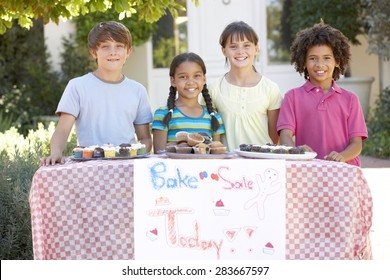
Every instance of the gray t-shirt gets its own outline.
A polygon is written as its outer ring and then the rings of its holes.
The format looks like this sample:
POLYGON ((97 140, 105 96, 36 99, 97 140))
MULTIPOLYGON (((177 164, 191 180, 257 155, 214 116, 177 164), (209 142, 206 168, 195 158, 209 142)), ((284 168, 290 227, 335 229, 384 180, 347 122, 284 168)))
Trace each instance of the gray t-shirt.
POLYGON ((98 145, 102 145, 108 143, 119 145, 123 143, 135 143, 135 133, 134 124, 144 124, 151 123, 153 117, 147 93, 145 87, 139 83, 126 77, 121 81, 117 83, 111 83, 101 80, 91 73, 70 80, 63 94, 56 110, 56 114, 65 113, 73 115, 76 119, 76 131, 79 145, 85 146, 98 145))

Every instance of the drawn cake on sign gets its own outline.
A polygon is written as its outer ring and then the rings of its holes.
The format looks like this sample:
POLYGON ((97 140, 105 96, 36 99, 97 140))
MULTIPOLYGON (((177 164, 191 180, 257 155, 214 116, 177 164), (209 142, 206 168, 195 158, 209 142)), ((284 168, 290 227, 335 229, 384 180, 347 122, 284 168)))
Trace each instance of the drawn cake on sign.
POLYGON ((165 206, 170 204, 170 202, 168 198, 166 197, 160 197, 155 200, 155 205, 158 206, 165 206))
POLYGON ((214 214, 218 216, 225 216, 229 215, 230 211, 229 209, 226 209, 224 204, 222 200, 221 199, 219 200, 215 203, 214 214))

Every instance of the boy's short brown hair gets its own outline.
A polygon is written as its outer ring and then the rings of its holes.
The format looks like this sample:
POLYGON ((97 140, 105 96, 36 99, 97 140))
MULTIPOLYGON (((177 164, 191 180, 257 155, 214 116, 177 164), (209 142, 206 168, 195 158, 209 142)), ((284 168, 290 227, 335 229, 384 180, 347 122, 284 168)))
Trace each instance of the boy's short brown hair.
POLYGON ((132 46, 132 39, 131 34, 129 30, 126 26, 121 23, 112 21, 106 22, 101 22, 97 24, 93 27, 89 33, 88 38, 88 48, 96 50, 100 44, 106 41, 112 40, 121 43, 123 43, 129 50, 132 46))

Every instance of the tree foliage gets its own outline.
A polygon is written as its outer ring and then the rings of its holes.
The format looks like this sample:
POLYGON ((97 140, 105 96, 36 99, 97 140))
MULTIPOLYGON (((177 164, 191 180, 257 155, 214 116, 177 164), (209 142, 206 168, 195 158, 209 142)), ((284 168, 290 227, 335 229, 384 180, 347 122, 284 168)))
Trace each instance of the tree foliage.
POLYGON ((58 78, 58 74, 51 70, 48 61, 49 55, 45 47, 42 20, 35 20, 32 28, 28 30, 16 25, 3 35, 0 36, 0 110, 7 120, 11 119, 13 125, 25 133, 34 125, 34 116, 43 115, 52 115, 55 109, 63 90, 64 85, 58 78))
MULTIPOLYGON (((19 25, 28 29, 33 26, 34 19, 43 18, 44 23, 52 21, 58 24, 60 18, 68 19, 93 12, 99 11, 104 12, 111 9, 119 13, 119 19, 130 17, 134 14, 138 13, 138 18, 147 22, 155 22, 169 10, 175 18, 180 10, 186 9, 174 0, 91 0, 87 1, 83 0, 42 0, 38 1, 24 0, 4 0, 0 2, 0 34, 5 33, 7 29, 12 27, 14 20, 17 20, 19 25)), ((199 0, 191 0, 197 5, 199 0)))
POLYGON ((390 4, 388 1, 362 0, 363 26, 368 38, 369 48, 368 47, 369 52, 373 53, 377 53, 380 57, 386 60, 390 60, 390 4))
POLYGON ((326 1, 320 0, 302 0, 298 1, 292 1, 291 5, 286 6, 290 10, 288 22, 290 23, 290 31, 286 31, 294 37, 297 32, 303 29, 311 27, 315 24, 320 22, 321 18, 326 23, 338 29, 349 39, 352 44, 359 45, 360 43, 357 38, 358 35, 363 34, 361 15, 361 11, 360 0, 346 0, 342 1, 338 0, 330 0, 326 1))

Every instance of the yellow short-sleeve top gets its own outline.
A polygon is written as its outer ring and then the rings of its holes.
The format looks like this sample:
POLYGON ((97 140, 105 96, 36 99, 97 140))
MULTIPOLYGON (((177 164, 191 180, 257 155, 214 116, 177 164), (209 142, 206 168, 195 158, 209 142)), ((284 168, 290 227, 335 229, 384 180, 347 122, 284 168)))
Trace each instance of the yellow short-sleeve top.
POLYGON ((263 75, 258 84, 252 87, 242 87, 231 84, 223 76, 215 81, 211 86, 209 92, 216 110, 221 116, 224 122, 226 133, 222 139, 223 143, 227 146, 229 151, 233 151, 234 149, 238 149, 240 144, 260 144, 273 143, 268 133, 268 122, 267 111, 281 108, 282 97, 280 90, 277 84, 263 75))

